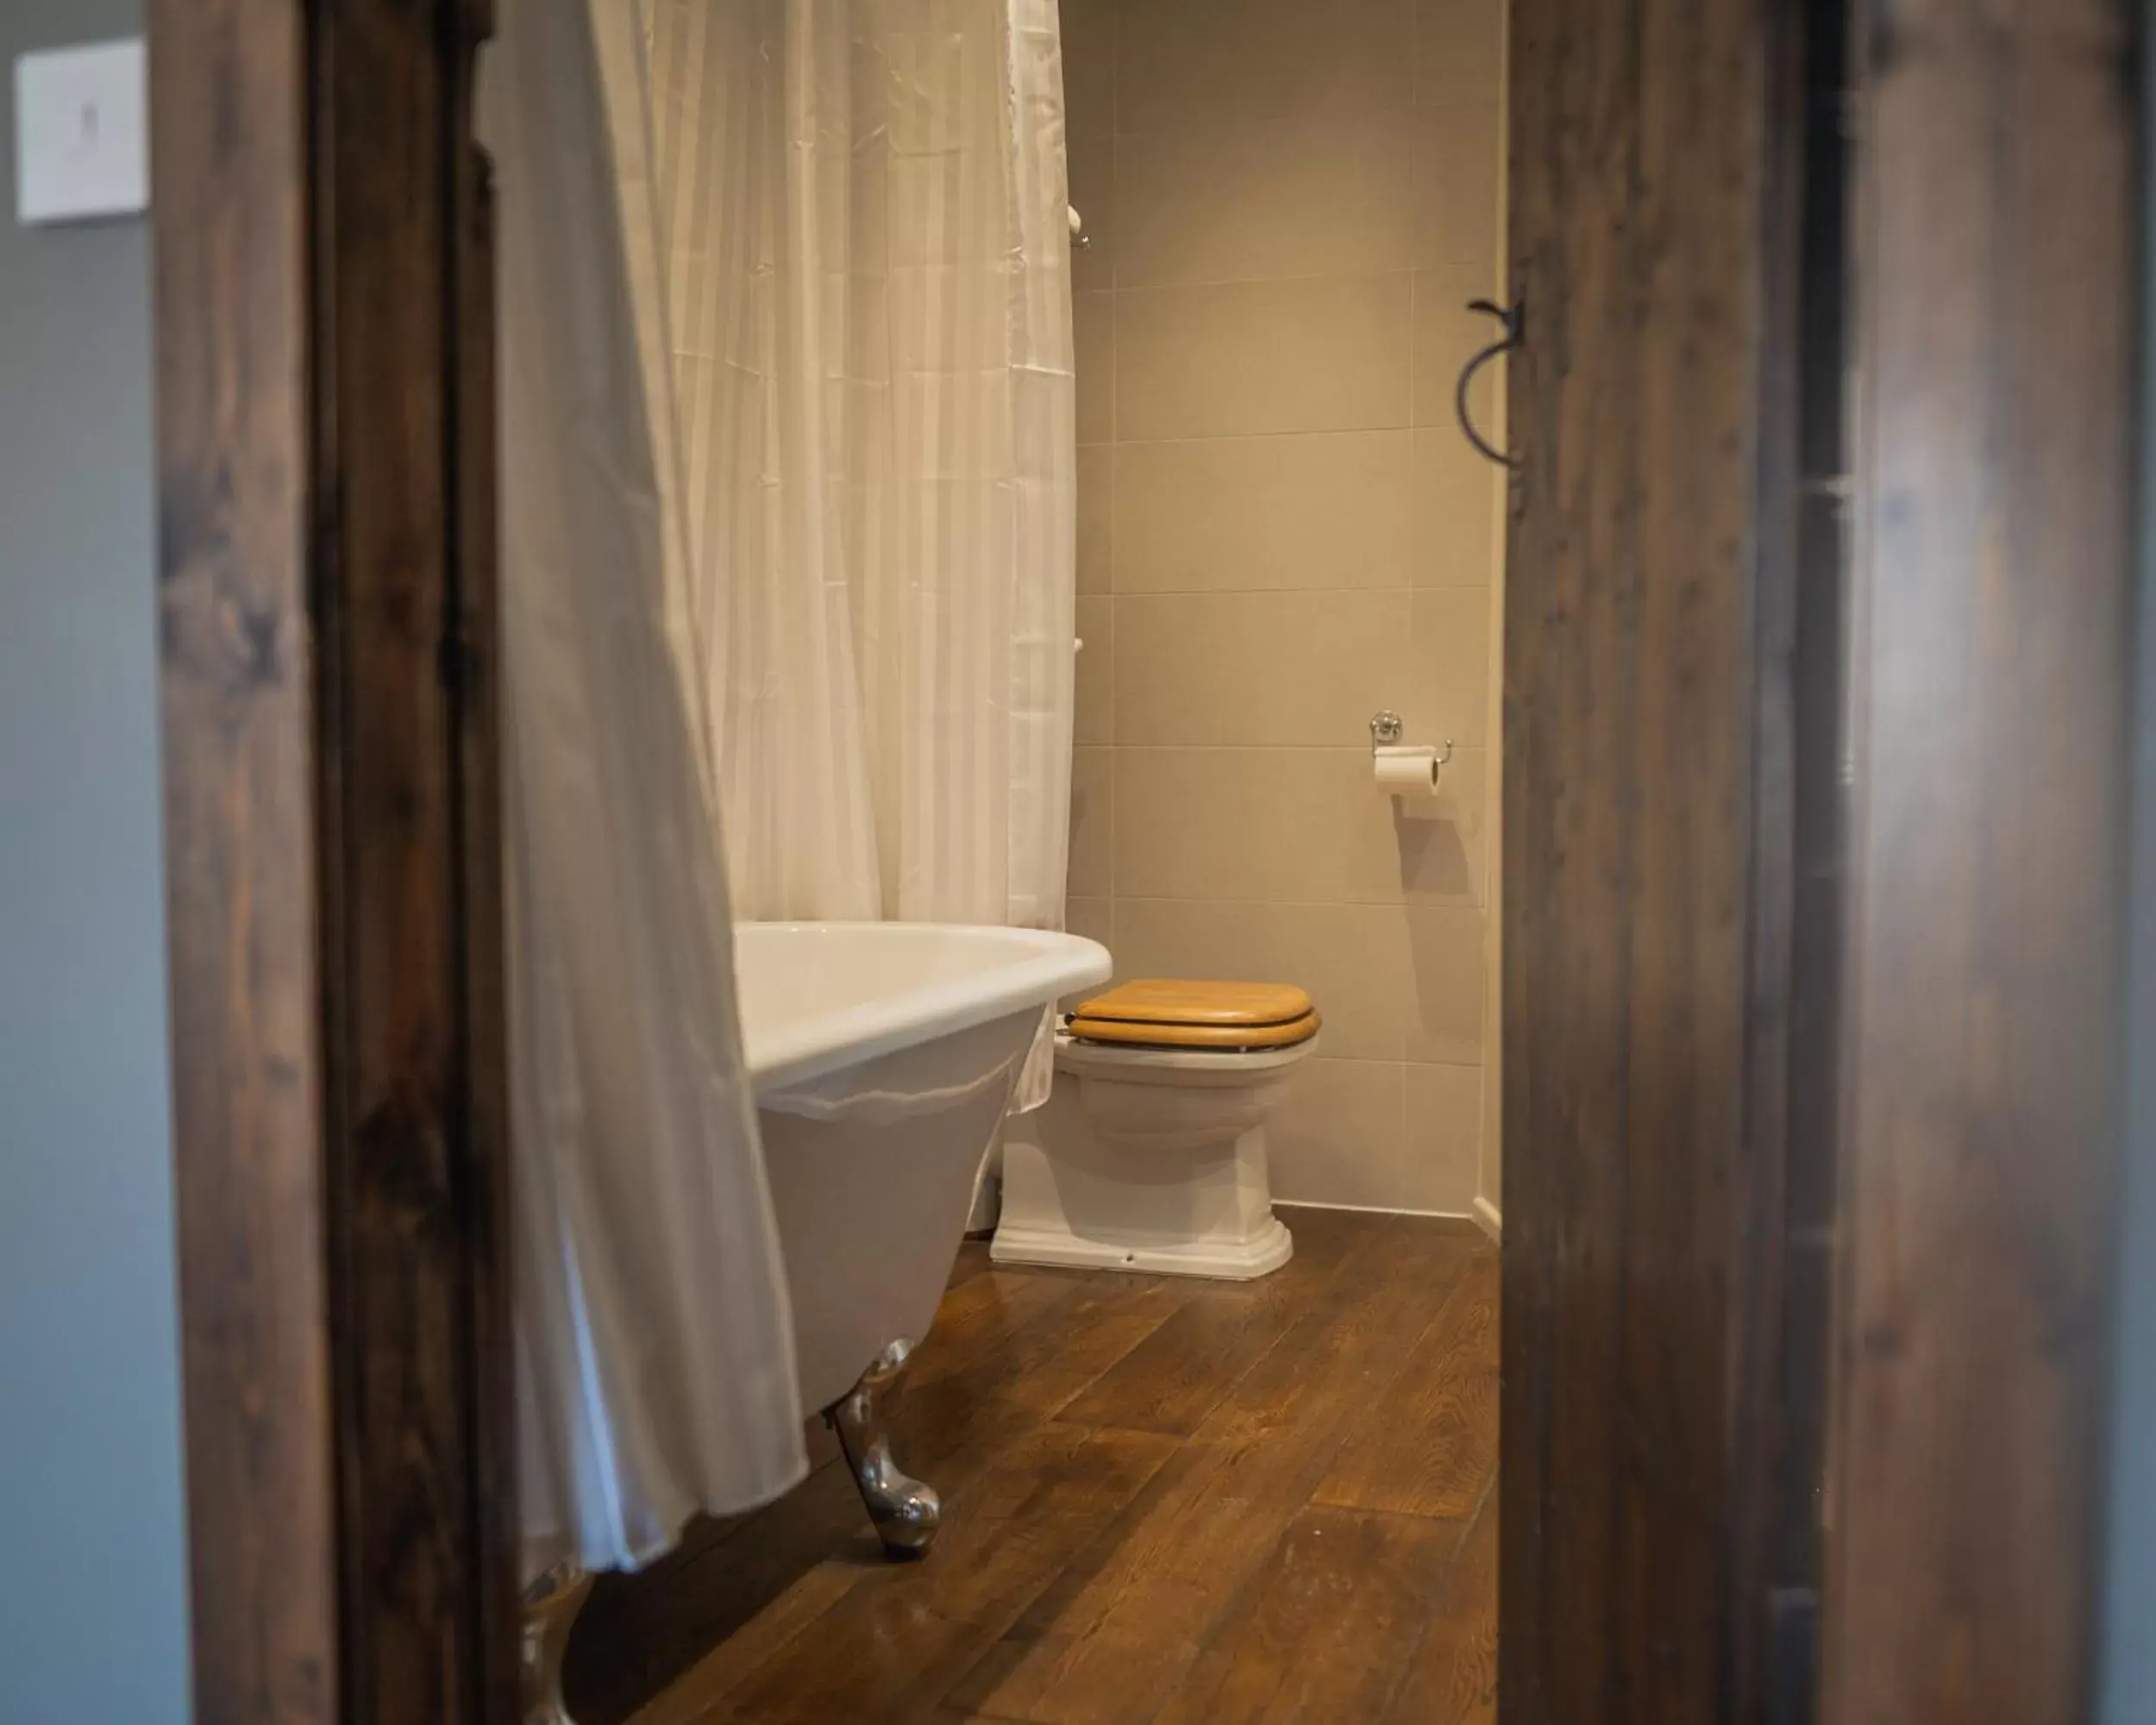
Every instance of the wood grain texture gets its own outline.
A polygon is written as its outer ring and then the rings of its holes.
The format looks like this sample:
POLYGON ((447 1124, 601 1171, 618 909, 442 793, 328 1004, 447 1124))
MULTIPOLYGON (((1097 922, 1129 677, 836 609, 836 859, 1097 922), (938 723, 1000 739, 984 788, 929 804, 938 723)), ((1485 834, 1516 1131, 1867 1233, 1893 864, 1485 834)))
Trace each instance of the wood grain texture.
POLYGON ((1315 1502, 1465 1523, 1476 1516, 1495 1478, 1499 1383, 1498 1270, 1495 1261, 1477 1262, 1409 1355, 1393 1387, 1359 1424, 1313 1497, 1315 1502))
POLYGON ((221 1725, 297 1725, 336 1718, 341 1677, 324 1199, 309 574, 310 374, 304 14, 279 0, 157 0, 151 11, 160 484, 160 625, 170 981, 196 1711, 221 1725))
POLYGON ((180 1191, 196 1557, 197 1711, 211 1720, 463 1721, 499 1716, 514 1695, 514 1490, 510 1421, 494 617, 489 214, 469 132, 471 62, 488 16, 478 0, 367 0, 324 9, 232 3, 158 8, 155 41, 164 678, 180 1191))
POLYGON ((723 1717, 772 1722, 899 1717, 941 1701, 979 1657, 980 1652, 1108 1527, 1178 1448, 1174 1440, 1157 1434, 1043 1423, 998 1450, 977 1478, 953 1490, 948 1524, 939 1538, 937 1605, 928 1611, 901 1589, 856 1585, 744 1684, 723 1717))
POLYGON ((1182 1680, 1194 1659, 1265 1565, 1297 1508, 1308 1502, 1349 1433, 1396 1377, 1414 1340, 1487 1244, 1470 1233, 1389 1220, 1363 1243, 1274 1348, 1244 1374, 1188 1440, 1166 1488, 1062 1576, 952 1699, 1052 1725, 1081 1725, 1153 1716, 1182 1680))
POLYGON ((701 1525, 704 1534, 644 1572, 602 1577, 576 1628, 564 1675, 572 1715, 582 1722, 621 1720, 652 1700, 645 1725, 680 1725, 724 1697, 872 1570, 881 1559, 873 1537, 862 1525, 859 1501, 843 1467, 825 1465, 787 1497, 753 1515, 701 1525))
MULTIPOLYGON (((664 1725, 730 1694, 809 1621, 799 1615, 804 1597, 819 1599, 818 1614, 884 1565, 843 1470, 827 1466, 780 1502, 728 1526, 685 1565, 665 1560, 647 1575, 603 1577, 571 1647, 564 1680, 573 1712, 584 1721, 620 1719, 649 1697, 661 1696, 646 1725, 664 1725)), ((921 1349, 896 1408, 906 1467, 931 1477, 950 1502, 968 1491, 1008 1447, 1050 1417, 1169 1314, 1191 1284, 984 1267, 971 1247, 962 1253, 933 1329, 934 1346, 921 1349)))
POLYGON ((691 1564, 608 1590, 572 1640, 570 1703, 586 1725, 785 1719, 1053 1721, 1380 1718, 1445 1609, 1494 1614, 1495 1570, 1461 1579, 1462 1522, 1312 1504, 1311 1493, 1415 1356, 1417 1342, 1476 1303, 1448 1297, 1490 1277, 1495 1252, 1470 1226, 1288 1210, 1296 1238, 1326 1239, 1332 1270, 1261 1353, 1215 1352, 1205 1414, 1189 1434, 1081 1423, 1072 1416, 1096 1383, 1199 1299, 1261 1304, 1263 1288, 1044 1270, 1002 1269, 1006 1302, 1023 1282, 1056 1291, 1000 1333, 980 1327, 981 1269, 961 1258, 943 1310, 970 1320, 947 1331, 941 1316, 918 1355, 934 1389, 899 1402, 897 1452, 944 1490, 950 1521, 942 1543, 924 1564, 893 1567, 880 1559, 840 1470, 825 1467, 788 1499, 728 1528, 691 1564), (634 1669, 653 1645, 673 1647, 669 1676, 634 1669))
POLYGON ((1349 1251, 1366 1233, 1343 1213, 1305 1210, 1296 1214, 1294 1256, 1281 1270, 1247 1288, 1200 1284, 1176 1314, 1096 1383, 1067 1410, 1077 1423, 1119 1426, 1186 1436, 1197 1430, 1247 1367, 1263 1358, 1302 1314, 1312 1295, 1331 1282, 1349 1251))
POLYGON ((1793 862, 1796 372, 1802 35, 1761 0, 1517 0, 1511 11, 1511 256, 1527 334, 1510 362, 1507 424, 1517 459, 1506 586, 1504 933, 1503 1714, 1511 1725, 1714 1722, 1758 1716, 1766 1679, 1748 1652, 1764 1618, 1783 1318, 1793 862))
POLYGON ((1425 1635, 1385 1716, 1386 1725, 1492 1725, 1497 1717, 1499 1509, 1494 1492, 1469 1532, 1449 1574, 1432 1602, 1425 1635))
POLYGON ((1296 1512, 1250 1588, 1251 1596, 1205 1647, 1155 1717, 1161 1725, 1258 1725, 1288 1719, 1375 1721, 1381 1716, 1423 1631, 1432 1598, 1457 1546, 1457 1530, 1432 1520, 1312 1505, 1296 1512))
POLYGON ((2132 576, 2138 67, 2129 9, 2089 3, 1987 8, 1920 0, 1879 13, 1866 45, 1857 248, 1865 430, 1858 461, 1852 911, 1845 1216, 1837 1344, 1840 1373, 1826 1599, 1824 1718, 1840 1725, 1920 1718, 1946 1725, 2085 1718, 2090 1684, 2118 1061, 2132 576))
POLYGON ((453 793, 458 814, 459 1087, 463 1101, 467 1152, 458 1166, 458 1211, 466 1220, 466 1289, 472 1318, 464 1366, 475 1487, 471 1537, 479 1550, 479 1669, 487 1706, 518 1690, 521 1625, 513 1319, 505 831, 503 792, 495 203, 492 161, 476 143, 478 60, 495 27, 494 0, 461 0, 450 72, 446 147, 450 154, 450 294, 455 315, 449 434, 454 467, 451 534, 454 572, 450 664, 457 718, 453 793))
POLYGON ((315 230, 317 342, 324 386, 317 394, 317 554, 333 574, 319 582, 326 1040, 332 1073, 327 1218, 337 1255, 341 1495, 348 1721, 479 1718, 505 1668, 508 1615, 488 1596, 509 1574, 514 1531, 498 1492, 509 1459, 500 1279, 508 1270, 493 1207, 503 1196, 502 999, 491 570, 467 580, 469 558, 491 554, 492 530, 470 510, 491 510, 491 403, 458 420, 461 390, 484 380, 459 340, 476 284, 467 77, 477 9, 459 0, 379 0, 337 8, 316 30, 313 146, 321 217, 315 230))
POLYGON ((1622 247, 1634 172, 1633 7, 1576 8, 1524 0, 1512 10, 1510 240, 1515 295, 1530 295, 1531 338, 1508 361, 1507 427, 1522 472, 1512 501, 1506 585, 1501 965, 1505 1157, 1501 1422, 1503 1690, 1507 1717, 1526 1725, 1599 1717, 1613 1661, 1605 1598, 1612 1587, 1620 1206, 1626 977, 1625 806, 1633 662, 1627 640, 1640 569, 1630 539, 1634 386, 1626 358, 1638 295, 1622 247))
MULTIPOLYGON (((1781 1060, 1783 1137, 1778 1238, 1764 1203, 1756 1210, 1768 1245, 1749 1280, 1738 1388, 1744 1515, 1737 1525, 1733 1570, 1752 1605, 1739 1620, 1732 1660, 1738 1693, 1764 1697, 1752 1714, 1766 1725, 1801 1725, 1814 1717, 1832 1295, 1840 1134, 1840 956, 1845 938, 1847 856, 1842 718, 1846 699, 1846 381, 1849 367, 1850 9, 1833 3, 1784 9, 1779 27, 1802 34, 1802 88, 1782 97, 1797 105, 1799 138, 1786 142, 1771 171, 1783 185, 1796 175, 1797 303, 1775 313, 1796 396, 1796 425, 1774 422, 1776 434, 1796 433, 1797 489, 1792 592, 1761 632, 1761 658, 1771 666, 1787 650, 1787 800, 1761 800, 1760 850, 1779 824, 1796 862, 1789 897, 1772 920, 1786 931, 1787 947, 1755 942, 1754 1002, 1786 990, 1773 1038, 1755 1039, 1755 1068, 1768 1052, 1781 1060)), ((1754 1115, 1771 1118, 1772 1070, 1754 1100, 1754 1115)), ((1772 1178, 1771 1162, 1757 1158, 1755 1178, 1772 1178)))

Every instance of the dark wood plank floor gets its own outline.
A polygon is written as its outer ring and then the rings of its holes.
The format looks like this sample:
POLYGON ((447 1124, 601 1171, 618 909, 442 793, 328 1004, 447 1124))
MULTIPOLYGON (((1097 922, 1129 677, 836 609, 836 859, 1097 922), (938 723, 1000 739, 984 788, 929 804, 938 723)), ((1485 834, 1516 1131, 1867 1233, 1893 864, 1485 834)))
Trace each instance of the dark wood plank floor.
POLYGON ((843 1470, 827 1460, 789 1497, 749 1517, 700 1525, 682 1548, 642 1577, 603 1578, 569 1651, 568 1699, 582 1725, 718 1725, 718 1722, 1003 1721, 1066 1725, 1304 1721, 1444 1725, 1495 1717, 1498 1268, 1494 1246, 1467 1225, 1295 1208, 1282 1212, 1297 1239, 1292 1263, 1257 1285, 990 1266, 980 1244, 968 1244, 893 1423, 900 1461, 943 1491, 946 1526, 925 1562, 895 1566, 882 1560, 843 1470))

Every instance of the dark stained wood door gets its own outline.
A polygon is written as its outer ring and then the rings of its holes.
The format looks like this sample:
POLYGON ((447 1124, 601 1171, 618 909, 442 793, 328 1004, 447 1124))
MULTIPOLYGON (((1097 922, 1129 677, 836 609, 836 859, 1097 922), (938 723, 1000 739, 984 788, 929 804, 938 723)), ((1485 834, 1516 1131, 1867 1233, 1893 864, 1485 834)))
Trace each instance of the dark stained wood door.
POLYGON ((1511 247, 1528 337, 1510 373, 1515 483, 1506 613, 1505 1118, 1501 1690, 1506 1725, 1767 1720, 1852 1725, 2047 1725, 2087 1718, 2092 1698, 2126 878, 2140 67, 2132 9, 2084 0, 1989 7, 1514 0, 1511 247))
POLYGON ((1514 459, 1505 637, 1501 1713, 1507 1725, 1708 1725, 1808 1716, 1816 1591, 1815 1502, 1833 1132, 1802 1102, 1832 1081, 1834 976, 1800 962, 1838 926, 1834 732, 1840 703, 1837 489, 1840 282, 1839 9, 1742 0, 1514 0, 1510 58, 1512 286, 1524 304, 1525 342, 1510 361, 1508 421, 1514 459))

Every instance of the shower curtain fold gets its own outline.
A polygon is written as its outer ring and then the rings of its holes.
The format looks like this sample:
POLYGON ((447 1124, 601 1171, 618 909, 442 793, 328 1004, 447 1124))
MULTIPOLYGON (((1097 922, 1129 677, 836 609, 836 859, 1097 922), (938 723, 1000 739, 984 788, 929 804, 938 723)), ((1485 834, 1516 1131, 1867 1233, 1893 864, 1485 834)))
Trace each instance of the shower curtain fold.
POLYGON ((786 1490, 805 1468, 791 1320, 734 998, 730 916, 703 738, 680 660, 691 649, 678 485, 665 479, 674 448, 641 108, 641 50, 630 16, 613 0, 511 0, 486 74, 482 118, 498 170, 505 751, 520 1493, 528 1575, 567 1559, 588 1569, 637 1566, 671 1546, 691 1514, 743 1509, 786 1490))

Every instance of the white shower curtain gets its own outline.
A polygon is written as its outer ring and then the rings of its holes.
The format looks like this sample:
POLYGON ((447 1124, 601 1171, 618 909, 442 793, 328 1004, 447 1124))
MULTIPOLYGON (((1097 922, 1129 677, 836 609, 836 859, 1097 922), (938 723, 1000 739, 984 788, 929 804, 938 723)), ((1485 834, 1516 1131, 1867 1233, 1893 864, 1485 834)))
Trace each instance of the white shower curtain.
POLYGON ((634 1567, 669 1547, 693 1512, 738 1510, 783 1491, 804 1470, 790 1314, 739 1032, 730 959, 731 914, 932 918, 1059 925, 1069 770, 1075 488, 1064 179, 1054 0, 506 0, 483 88, 483 129, 498 162, 506 781, 520 1456, 526 1566, 634 1567))
POLYGON ((520 1486, 528 1574, 567 1559, 590 1569, 637 1565, 669 1547, 693 1512, 741 1509, 785 1490, 805 1466, 790 1315, 736 1013, 725 877, 684 668, 678 486, 661 482, 673 445, 659 340, 638 338, 655 257, 639 138, 636 30, 621 0, 510 0, 487 66, 483 121, 498 168, 505 710, 520 1486))
MULTIPOLYGON (((878 918, 1062 926, 1072 740, 1075 467, 1066 178, 1056 0, 642 0, 649 58, 663 293, 678 390, 688 586, 736 909, 744 919, 878 918)), ((1020 1086, 1018 1107, 1044 1101, 1050 1073, 1044 1036, 1020 1086)))

